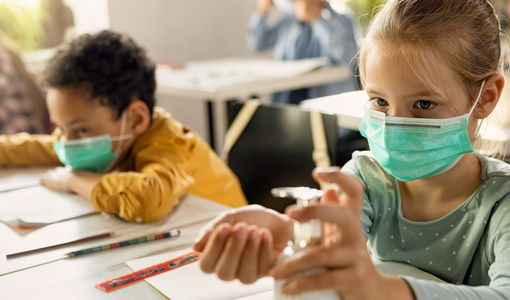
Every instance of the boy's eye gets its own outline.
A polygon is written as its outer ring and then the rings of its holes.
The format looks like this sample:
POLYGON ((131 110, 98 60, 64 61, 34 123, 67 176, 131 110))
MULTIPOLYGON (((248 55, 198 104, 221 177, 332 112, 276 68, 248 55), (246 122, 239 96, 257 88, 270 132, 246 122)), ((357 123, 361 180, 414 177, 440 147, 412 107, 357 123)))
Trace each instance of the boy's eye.
POLYGON ((84 134, 88 133, 88 129, 86 128, 79 128, 75 131, 80 134, 84 134))
POLYGON ((425 109, 423 110, 429 109, 435 106, 435 103, 434 103, 430 101, 421 100, 416 103, 416 107, 420 109, 425 109))

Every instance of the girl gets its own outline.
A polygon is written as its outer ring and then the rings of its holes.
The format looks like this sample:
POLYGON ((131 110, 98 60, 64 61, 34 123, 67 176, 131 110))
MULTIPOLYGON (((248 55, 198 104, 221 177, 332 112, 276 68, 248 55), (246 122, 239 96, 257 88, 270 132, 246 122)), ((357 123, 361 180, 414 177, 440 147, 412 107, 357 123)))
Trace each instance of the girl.
POLYGON ((492 6, 485 0, 391 0, 374 21, 360 53, 360 66, 363 83, 370 98, 360 130, 369 140, 371 152, 357 152, 342 169, 318 169, 313 173, 316 180, 337 184, 344 191, 340 199, 334 189, 327 190, 323 198, 323 204, 289 211, 290 218, 301 221, 317 218, 339 227, 338 235, 326 237, 323 246, 274 268, 274 262, 289 238, 290 219, 260 207, 248 207, 228 212, 206 226, 195 244, 195 250, 204 252, 200 266, 207 273, 215 272, 223 280, 238 279, 246 284, 268 274, 282 280, 310 268, 327 267, 328 272, 310 277, 289 281, 281 290, 288 295, 319 289, 336 289, 345 299, 510 299, 510 218, 506 215, 510 208, 510 167, 505 163, 473 152, 471 146, 477 136, 477 125, 495 109, 504 85, 504 79, 498 70, 500 55, 499 24, 492 6), (405 277, 386 276, 377 272, 370 259, 369 253, 381 260, 408 263, 454 284, 442 284, 405 277))

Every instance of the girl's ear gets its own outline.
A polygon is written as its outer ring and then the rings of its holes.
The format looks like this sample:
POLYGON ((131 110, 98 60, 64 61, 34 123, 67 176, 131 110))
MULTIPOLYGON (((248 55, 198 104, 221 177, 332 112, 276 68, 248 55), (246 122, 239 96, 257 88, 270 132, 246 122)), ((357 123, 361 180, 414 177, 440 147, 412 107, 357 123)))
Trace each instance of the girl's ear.
POLYGON ((483 119, 487 117, 492 113, 496 106, 501 96, 505 82, 503 75, 499 74, 495 74, 488 78, 486 81, 478 103, 476 107, 473 112, 474 117, 478 119, 483 119))
POLYGON ((150 113, 146 103, 140 100, 135 98, 129 105, 126 110, 127 110, 127 126, 125 126, 131 130, 125 132, 131 132, 137 136, 142 134, 150 127, 151 119, 150 113))

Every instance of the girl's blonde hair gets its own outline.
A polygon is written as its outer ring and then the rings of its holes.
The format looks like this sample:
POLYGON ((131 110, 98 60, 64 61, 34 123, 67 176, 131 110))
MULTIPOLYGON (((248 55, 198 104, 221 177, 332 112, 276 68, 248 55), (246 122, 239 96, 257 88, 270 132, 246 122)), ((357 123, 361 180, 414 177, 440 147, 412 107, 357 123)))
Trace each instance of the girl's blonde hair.
POLYGON ((367 53, 372 45, 379 45, 384 51, 381 55, 396 55, 409 65, 425 85, 434 92, 439 93, 439 90, 434 72, 427 60, 432 57, 444 63, 463 84, 472 102, 476 100, 477 94, 483 81, 495 74, 501 73, 502 67, 500 63, 501 59, 500 25, 493 6, 485 0, 390 0, 382 9, 372 23, 360 52, 360 73, 362 84, 365 85, 366 71, 365 66, 367 53))

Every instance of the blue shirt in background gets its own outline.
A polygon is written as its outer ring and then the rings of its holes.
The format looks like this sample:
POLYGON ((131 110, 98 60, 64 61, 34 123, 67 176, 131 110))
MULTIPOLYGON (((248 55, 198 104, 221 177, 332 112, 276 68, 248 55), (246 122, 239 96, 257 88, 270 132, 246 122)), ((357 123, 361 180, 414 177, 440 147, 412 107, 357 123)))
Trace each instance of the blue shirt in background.
MULTIPOLYGON (((351 19, 346 15, 338 13, 332 9, 328 2, 324 2, 323 14, 310 24, 299 21, 293 14, 285 14, 272 26, 268 25, 267 18, 260 16, 257 12, 253 13, 248 26, 248 44, 253 51, 264 51, 274 49, 275 60, 294 60, 307 58, 328 57, 332 65, 345 66, 350 66, 353 74, 356 64, 353 59, 358 51, 351 19)), ((357 90, 354 76, 347 80, 309 88, 303 90, 301 95, 307 98, 313 98, 331 95, 350 91, 357 90)), ((291 90, 272 95, 271 103, 292 103, 296 104, 303 99, 291 101, 291 90)))

